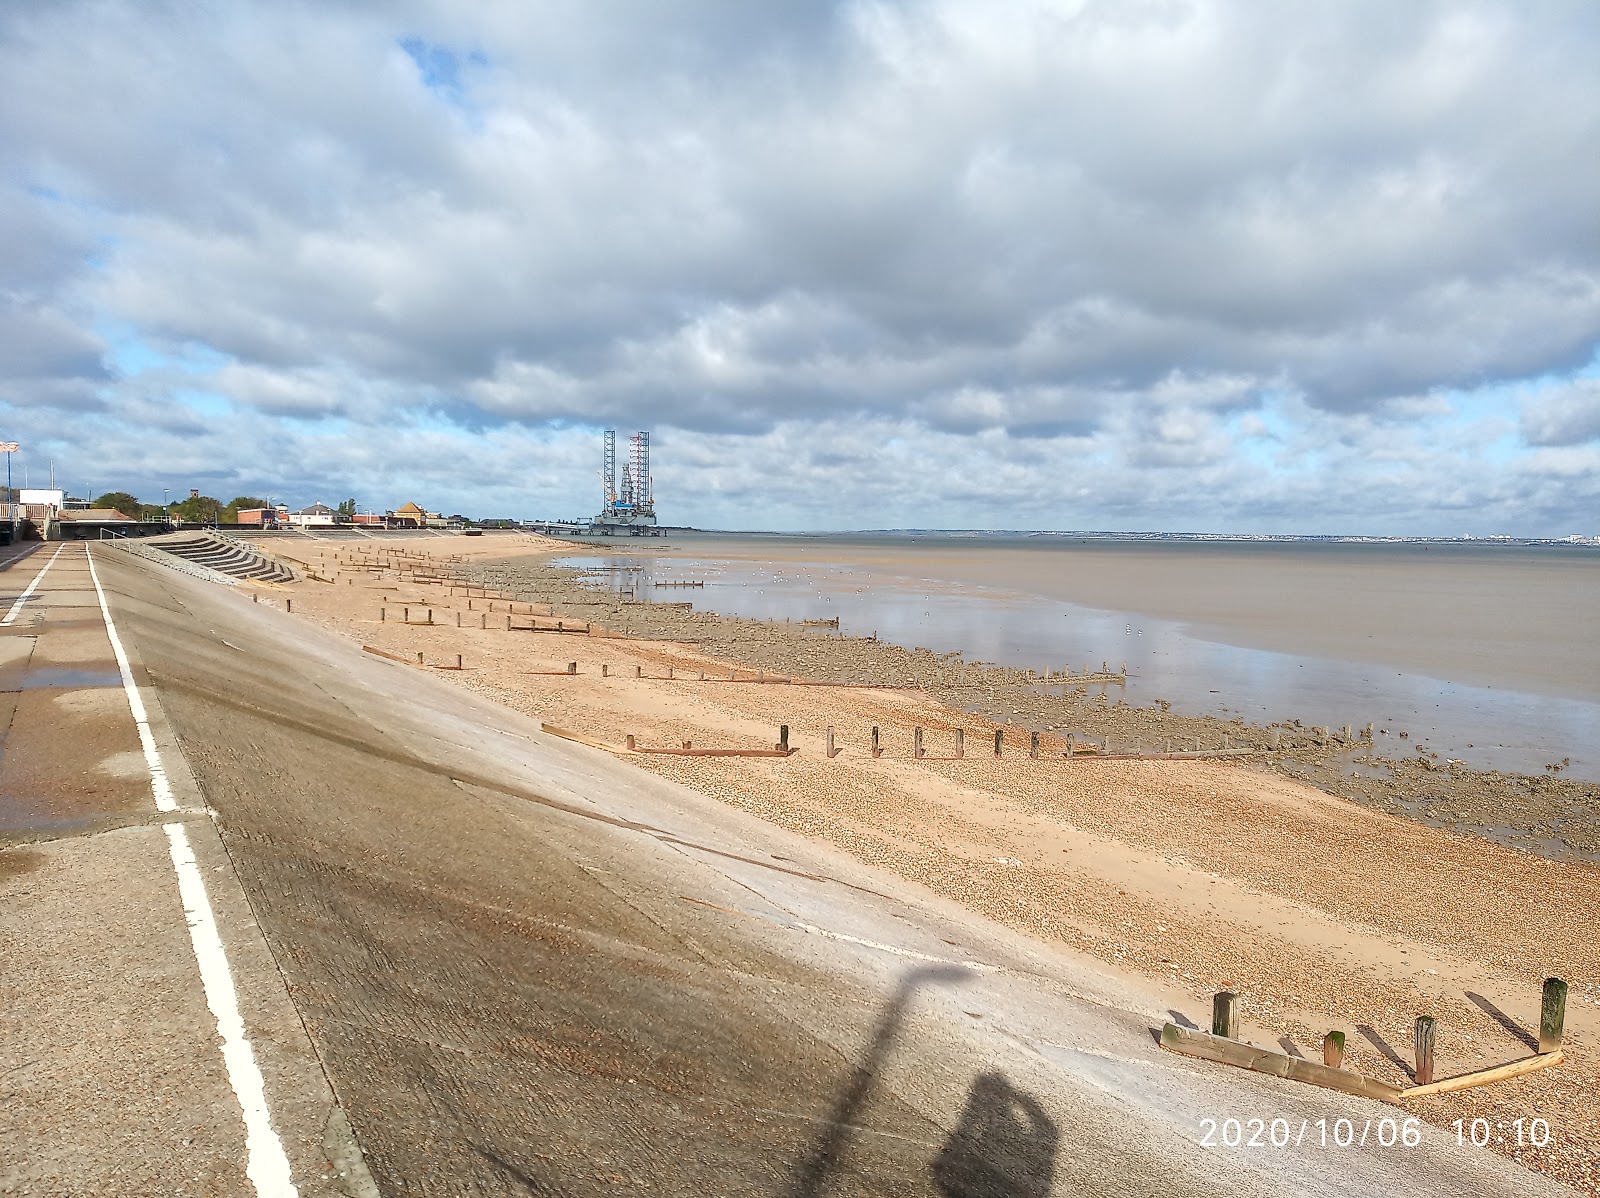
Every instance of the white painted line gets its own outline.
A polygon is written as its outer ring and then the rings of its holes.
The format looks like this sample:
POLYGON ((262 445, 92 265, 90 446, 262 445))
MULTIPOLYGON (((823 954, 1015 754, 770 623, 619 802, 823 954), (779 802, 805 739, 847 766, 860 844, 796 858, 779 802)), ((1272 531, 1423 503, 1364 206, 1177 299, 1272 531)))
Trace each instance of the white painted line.
POLYGON ((183 824, 168 824, 163 827, 167 834, 189 931, 208 1004, 223 1042, 222 1052, 229 1078, 241 1108, 246 1128, 247 1174, 260 1198, 298 1198, 284 1147, 272 1125, 263 1082, 239 1009, 231 971, 202 878, 183 824))
POLYGON ((4 617, 0 619, 0 627, 6 627, 11 626, 19 614, 26 600, 30 598, 52 564, 66 546, 62 543, 55 551, 37 573, 24 591, 20 594, 4 617))
POLYGON ((133 715, 144 756, 150 773, 155 807, 162 811, 176 810, 177 804, 150 729, 147 712, 132 675, 128 659, 110 613, 106 597, 97 575, 92 554, 86 549, 91 577, 115 659, 118 665, 126 696, 133 715))
MULTIPOLYGON (((209 899, 184 825, 174 823, 162 825, 167 835, 183 908, 209 1009, 216 1021, 225 1067, 246 1127, 246 1172, 259 1198, 299 1198, 283 1143, 272 1126, 263 1079, 246 1032, 231 971, 209 899)), ((177 806, 149 726, 148 717, 96 571, 92 552, 86 549, 91 577, 151 775, 153 792, 157 808, 168 812, 177 806)))

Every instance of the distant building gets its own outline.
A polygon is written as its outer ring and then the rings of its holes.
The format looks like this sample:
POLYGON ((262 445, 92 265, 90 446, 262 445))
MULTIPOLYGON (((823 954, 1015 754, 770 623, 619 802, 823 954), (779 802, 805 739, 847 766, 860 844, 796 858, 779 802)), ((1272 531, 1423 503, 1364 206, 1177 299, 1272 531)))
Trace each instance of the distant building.
POLYGON ((422 528, 427 526, 429 515, 424 508, 413 502, 409 502, 400 508, 387 514, 389 519, 389 526, 397 528, 422 528))
POLYGON ((18 493, 18 502, 29 507, 48 507, 54 510, 62 510, 66 505, 66 496, 64 490, 59 489, 23 488, 18 493))
POLYGON ((339 522, 339 514, 335 509, 319 502, 289 514, 287 519, 290 525, 301 528, 314 527, 330 527, 339 522))
POLYGON ((58 513, 58 520, 65 522, 104 523, 135 522, 136 518, 116 509, 104 508, 85 508, 81 509, 65 510, 58 513))
POLYGON ((368 512, 369 513, 355 513, 349 517, 350 522, 356 525, 383 527, 387 527, 389 519, 388 515, 368 512))

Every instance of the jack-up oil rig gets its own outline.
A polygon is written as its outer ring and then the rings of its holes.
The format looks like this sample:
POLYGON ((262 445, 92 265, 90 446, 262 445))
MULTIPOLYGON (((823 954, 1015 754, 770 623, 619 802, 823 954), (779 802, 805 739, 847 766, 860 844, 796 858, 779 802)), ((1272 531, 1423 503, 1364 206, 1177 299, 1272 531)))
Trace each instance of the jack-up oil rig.
POLYGON ((600 473, 604 492, 604 505, 600 514, 590 522, 590 534, 606 535, 663 536, 665 532, 657 526, 650 466, 650 433, 641 430, 629 437, 629 457, 621 465, 620 486, 618 477, 617 436, 615 429, 604 432, 604 459, 600 473))

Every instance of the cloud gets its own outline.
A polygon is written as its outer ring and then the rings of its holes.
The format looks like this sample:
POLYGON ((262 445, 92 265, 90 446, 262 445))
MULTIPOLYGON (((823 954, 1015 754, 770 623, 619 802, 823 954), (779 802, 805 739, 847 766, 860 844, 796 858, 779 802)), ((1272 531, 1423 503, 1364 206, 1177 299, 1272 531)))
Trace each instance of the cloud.
POLYGON ((1521 432, 1529 444, 1537 446, 1573 446, 1600 439, 1600 378, 1585 377, 1548 390, 1525 405, 1521 417, 1521 432))
MULTIPOLYGON (((1587 79, 1600 39, 1600 15, 1588 4, 1355 3, 1307 9, 1217 0, 855 0, 788 6, 695 3, 627 10, 571 3, 186 5, 97 1, 6 8, 0 36, 0 403, 88 410, 119 435, 101 439, 70 423, 50 443, 109 472, 193 461, 193 447, 136 429, 147 401, 220 420, 189 392, 213 394, 305 458, 270 475, 246 442, 208 441, 218 475, 333 491, 346 478, 410 477, 401 459, 425 435, 433 462, 498 461, 498 445, 516 443, 571 481, 536 502, 588 503, 583 441, 608 424, 660 429, 662 445, 720 447, 693 482, 716 499, 696 519, 749 523, 741 462, 768 445, 765 522, 848 525, 889 510, 1016 525, 1039 517, 1033 495, 1064 493, 1041 446, 1120 472, 1077 484, 1082 522, 1300 520, 1430 521, 1435 509, 1559 528, 1579 515, 1528 481, 1558 467, 1540 452, 1593 438, 1593 407, 1580 380, 1600 345, 1600 173, 1587 167, 1600 101, 1587 79), (1557 389, 1521 408, 1521 442, 1480 463, 1452 396, 1493 396, 1538 378, 1557 389), (869 481, 788 451, 844 435, 891 436, 902 474, 869 481), (151 344, 203 350, 206 371, 109 368, 103 329, 116 326, 151 344), (1438 448, 1393 471, 1378 465, 1414 446, 1438 448)), ((443 506, 517 505, 490 469, 462 467, 443 506)))

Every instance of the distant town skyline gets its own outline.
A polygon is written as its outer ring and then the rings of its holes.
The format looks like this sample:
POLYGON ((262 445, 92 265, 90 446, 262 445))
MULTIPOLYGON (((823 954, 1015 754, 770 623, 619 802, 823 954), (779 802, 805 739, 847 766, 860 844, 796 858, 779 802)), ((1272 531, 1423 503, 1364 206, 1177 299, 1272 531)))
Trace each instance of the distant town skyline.
POLYGON ((13 476, 82 493, 253 495, 521 518, 591 517, 598 511, 601 430, 651 429, 662 524, 788 531, 910 527, 1557 537, 1600 533, 1600 168, 1593 153, 1600 12, 1592 3, 1353 3, 1309 8, 1239 0, 864 0, 796 5, 480 3, 212 5, 69 1, 0 11, 0 438, 18 443, 13 476))

